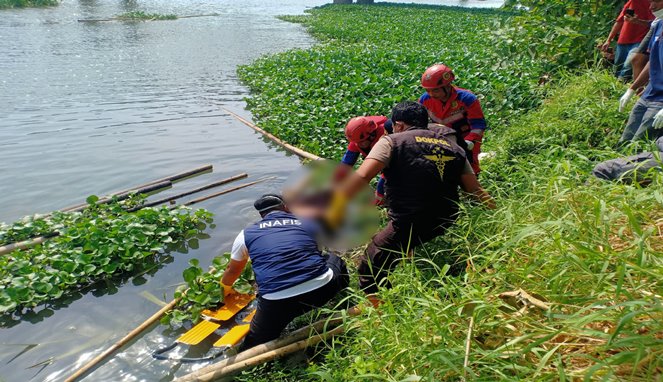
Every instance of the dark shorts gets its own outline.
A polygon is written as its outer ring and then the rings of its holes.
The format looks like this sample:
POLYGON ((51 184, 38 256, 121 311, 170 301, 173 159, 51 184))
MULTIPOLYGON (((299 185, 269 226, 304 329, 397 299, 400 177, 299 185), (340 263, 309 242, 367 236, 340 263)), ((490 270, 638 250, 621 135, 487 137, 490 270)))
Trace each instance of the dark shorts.
POLYGON ((349 285, 349 277, 345 262, 338 256, 332 254, 325 255, 327 265, 334 273, 333 278, 326 284, 319 288, 301 295, 279 300, 269 300, 259 297, 256 313, 251 323, 249 333, 238 350, 242 351, 277 338, 278 338, 285 327, 295 318, 309 311, 324 305, 338 293, 349 285))

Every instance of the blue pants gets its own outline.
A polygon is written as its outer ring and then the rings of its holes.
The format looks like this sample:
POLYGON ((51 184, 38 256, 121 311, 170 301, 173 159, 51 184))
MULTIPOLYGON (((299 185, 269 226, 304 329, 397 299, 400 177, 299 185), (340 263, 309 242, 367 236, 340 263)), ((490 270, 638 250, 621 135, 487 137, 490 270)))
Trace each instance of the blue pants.
POLYGON ((663 109, 663 101, 650 101, 640 98, 633 107, 624 131, 619 141, 621 143, 629 141, 641 140, 646 138, 654 140, 663 135, 663 129, 654 129, 652 125, 654 117, 659 110, 663 109))
POLYGON ((632 75, 632 67, 630 63, 625 66, 625 61, 629 54, 631 50, 638 47, 641 43, 635 43, 631 44, 617 44, 615 55, 614 63, 617 77, 620 79, 630 79, 632 75))

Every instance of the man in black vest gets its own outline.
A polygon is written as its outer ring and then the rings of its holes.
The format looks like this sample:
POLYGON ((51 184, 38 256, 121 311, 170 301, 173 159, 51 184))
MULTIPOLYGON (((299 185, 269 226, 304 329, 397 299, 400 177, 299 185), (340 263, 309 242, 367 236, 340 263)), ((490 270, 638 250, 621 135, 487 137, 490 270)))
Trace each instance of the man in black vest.
POLYGON ((341 216, 345 201, 353 196, 382 170, 386 178, 386 203, 388 207, 389 222, 385 228, 375 235, 362 257, 359 268, 360 286, 369 296, 373 302, 378 301, 372 298, 380 283, 396 265, 398 260, 411 249, 440 235, 454 222, 457 216, 459 196, 458 191, 460 187, 490 208, 495 208, 494 201, 479 183, 466 157, 465 151, 456 144, 455 131, 445 126, 434 124, 428 125, 428 115, 425 107, 418 103, 408 101, 397 104, 392 111, 394 134, 382 137, 372 149, 361 166, 341 187, 335 195, 327 215, 327 222, 333 226, 341 216))

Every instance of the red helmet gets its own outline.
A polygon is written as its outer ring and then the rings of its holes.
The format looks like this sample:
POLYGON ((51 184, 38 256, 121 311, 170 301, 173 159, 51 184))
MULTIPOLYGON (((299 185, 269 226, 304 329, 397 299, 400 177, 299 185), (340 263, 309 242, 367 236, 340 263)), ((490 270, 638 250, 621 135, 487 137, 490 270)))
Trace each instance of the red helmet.
POLYGON ((345 135, 349 141, 357 143, 363 141, 368 138, 370 134, 374 133, 378 128, 376 122, 364 117, 355 117, 350 120, 347 124, 345 128, 345 135))
POLYGON ((443 64, 436 64, 426 69, 422 76, 421 80, 421 84, 423 88, 428 89, 434 89, 451 84, 452 81, 454 81, 455 77, 453 72, 450 68, 443 64))

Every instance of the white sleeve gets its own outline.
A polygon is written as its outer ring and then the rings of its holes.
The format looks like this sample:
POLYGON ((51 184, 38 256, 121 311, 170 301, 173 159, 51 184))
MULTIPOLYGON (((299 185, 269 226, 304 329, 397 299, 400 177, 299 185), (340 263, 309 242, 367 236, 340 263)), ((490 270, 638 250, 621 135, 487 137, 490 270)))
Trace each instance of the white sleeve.
POLYGON ((247 246, 246 248, 244 237, 244 231, 242 230, 237 236, 233 244, 231 252, 231 260, 242 261, 247 260, 249 256, 247 246))

